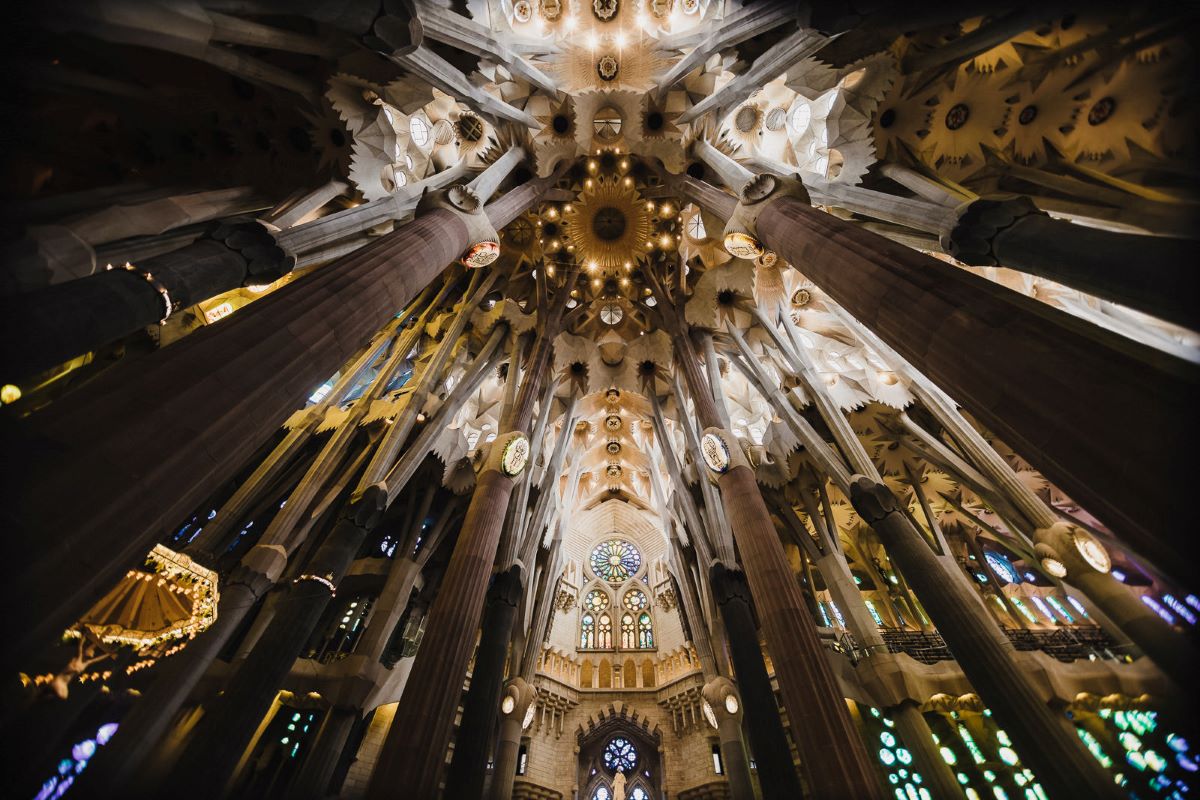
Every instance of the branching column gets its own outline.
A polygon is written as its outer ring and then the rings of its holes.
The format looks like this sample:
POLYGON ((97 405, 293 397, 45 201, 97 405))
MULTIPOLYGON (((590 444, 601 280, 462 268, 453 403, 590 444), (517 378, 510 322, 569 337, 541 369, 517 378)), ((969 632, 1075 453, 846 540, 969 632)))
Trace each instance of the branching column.
POLYGON ((499 689, 504 676, 504 666, 522 587, 521 568, 515 566, 497 574, 489 591, 471 681, 471 689, 465 701, 452 761, 447 775, 445 797, 481 797, 487 772, 487 763, 498 711, 499 689), (487 691, 494 686, 496 691, 487 691))
POLYGON ((216 224, 209 235, 183 248, 131 265, 118 265, 90 276, 3 299, 0 303, 0 357, 7 377, 13 379, 39 372, 170 317, 173 312, 249 283, 268 284, 286 274, 296 262, 277 245, 268 229, 254 220, 216 224))
POLYGON ((1003 727, 1008 731, 1025 759, 1053 798, 1087 797, 1116 798, 1120 794, 1109 775, 1082 745, 1065 716, 1055 713, 1037 693, 1023 670, 1014 647, 976 602, 965 602, 961 585, 950 579, 925 541, 901 512, 893 493, 885 486, 859 475, 850 485, 851 501, 865 522, 875 530, 891 558, 903 572, 946 641, 951 643, 956 660, 1003 727))
MULTIPOLYGON (((765 800, 770 800, 800 797, 802 793, 768 674, 763 659, 751 606, 750 591, 743 574, 729 570, 719 563, 712 567, 710 578, 717 605, 721 610, 728 634, 732 660, 748 715, 748 735, 759 769, 760 784, 765 800)), ((804 718, 793 718, 793 729, 808 724, 804 718)))
POLYGON ((244 463, 295 407, 472 243, 468 216, 484 216, 500 228, 535 201, 550 183, 537 179, 514 189, 477 215, 436 208, 335 263, 256 302, 223 323, 196 332, 178 346, 111 369, 89 384, 88 391, 65 398, 30 420, 10 449, 23 464, 9 495, 18 499, 4 507, 3 526, 18 544, 11 556, 28 566, 4 587, 4 607, 20 617, 9 628, 19 632, 6 647, 5 662, 14 669, 28 668, 25 656, 69 626, 149 550, 163 530, 188 514, 244 463), (74 486, 71 503, 62 502, 62 486, 74 486))
MULTIPOLYGON (((792 731, 814 797, 883 797, 880 778, 857 730, 806 605, 752 471, 743 457, 730 463, 718 479, 721 497, 772 656, 792 731)), ((677 361, 689 387, 700 423, 711 431, 720 431, 712 393, 700 375, 698 361, 686 337, 677 338, 683 346, 677 361)), ((719 432, 731 454, 739 457, 727 443, 737 441, 726 432, 719 432)), ((752 712, 750 722, 757 725, 752 712)))
POLYGON ((1188 452, 1198 433, 1193 412, 1200 383, 1200 368, 1088 324, 951 265, 902 246, 815 209, 796 197, 782 196, 764 200, 755 223, 761 242, 796 266, 844 308, 972 412, 980 421, 1034 464, 1047 477, 1157 563, 1179 575, 1185 562, 1171 537, 1179 519, 1186 518, 1191 490, 1188 468, 1162 452, 1163 440, 1181 442, 1177 453, 1188 452))
POLYGON ((535 399, 540 396, 548 371, 554 337, 566 306, 560 303, 543 323, 509 425, 501 424, 507 430, 493 442, 480 472, 474 492, 440 590, 429 615, 426 633, 395 716, 403 723, 391 726, 368 790, 368 798, 391 798, 396 786, 403 786, 416 797, 435 797, 461 691, 461 681, 467 667, 514 484, 514 474, 507 472, 501 462, 510 445, 520 448, 532 421, 535 399))

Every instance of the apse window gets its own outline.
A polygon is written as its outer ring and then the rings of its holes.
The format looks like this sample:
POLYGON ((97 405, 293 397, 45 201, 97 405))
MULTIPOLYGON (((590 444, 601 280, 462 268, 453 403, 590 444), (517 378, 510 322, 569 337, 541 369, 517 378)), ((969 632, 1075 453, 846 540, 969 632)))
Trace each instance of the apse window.
POLYGON ((639 570, 642 558, 639 551, 629 542, 619 539, 611 539, 601 543, 594 548, 590 557, 590 566, 596 576, 613 583, 620 583, 633 577, 639 570))
POLYGON ((603 756, 605 766, 612 772, 620 771, 628 773, 632 772, 638 761, 638 755, 634 746, 626 739, 622 737, 615 737, 606 745, 603 756))

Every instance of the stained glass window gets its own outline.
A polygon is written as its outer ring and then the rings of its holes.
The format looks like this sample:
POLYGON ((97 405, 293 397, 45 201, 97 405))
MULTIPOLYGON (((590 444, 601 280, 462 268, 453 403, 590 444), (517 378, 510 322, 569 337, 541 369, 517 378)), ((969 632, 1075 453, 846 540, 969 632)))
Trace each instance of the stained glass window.
POLYGON ((606 745, 603 756, 605 766, 613 772, 622 771, 627 773, 632 772, 638 761, 638 754, 632 743, 622 737, 615 737, 606 745))
POLYGON ((621 619, 621 647, 624 649, 633 649, 635 646, 635 630, 634 619, 631 613, 625 612, 621 619))
POLYGON ((631 590, 624 595, 623 604, 628 610, 636 612, 644 610, 648 605, 648 598, 641 590, 631 590))
POLYGON ((638 646, 641 648, 654 648, 654 641, 651 618, 648 613, 642 612, 638 618, 638 646))
POLYGON ((587 649, 596 647, 596 635, 595 618, 589 613, 585 613, 582 618, 581 625, 580 644, 580 648, 587 649))
POLYGON ((594 589, 585 597, 585 608, 594 613, 598 613, 608 608, 610 604, 609 596, 603 591, 599 589, 594 589))
POLYGON ((598 619, 598 627, 595 647, 602 649, 612 649, 613 645, 613 631, 611 618, 608 613, 602 613, 598 619))
POLYGON ((1016 584, 1021 582, 1021 578, 1019 574, 1008 558, 999 553, 992 551, 984 551, 984 557, 993 572, 1000 581, 1005 584, 1016 584))
POLYGON ((630 542, 618 539, 610 539, 596 546, 591 553, 590 564, 593 574, 610 582, 619 583, 629 579, 637 572, 641 564, 641 554, 630 542))
POLYGON ((592 795, 592 800, 611 800, 611 795, 609 789, 603 785, 598 785, 592 795))

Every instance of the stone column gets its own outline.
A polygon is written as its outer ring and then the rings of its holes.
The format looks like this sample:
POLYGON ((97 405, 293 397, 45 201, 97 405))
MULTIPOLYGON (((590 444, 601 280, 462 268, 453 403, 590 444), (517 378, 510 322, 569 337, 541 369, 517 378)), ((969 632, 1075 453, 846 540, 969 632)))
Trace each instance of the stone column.
POLYGON ((929 790, 935 798, 950 800, 962 800, 964 792, 953 771, 945 761, 933 740, 933 734, 917 704, 911 700, 905 700, 886 712, 896 724, 896 728, 904 744, 913 754, 915 767, 924 779, 929 790))
MULTIPOLYGON (((850 793, 859 798, 883 798, 879 773, 864 746, 804 600, 752 471, 735 437, 717 426, 718 415, 711 390, 705 383, 685 335, 677 336, 677 347, 683 352, 676 362, 688 384, 698 420, 705 428, 705 440, 715 437, 726 460, 722 466, 697 453, 697 463, 707 463, 720 488, 721 499, 758 612, 776 670, 784 704, 793 723, 792 732, 811 790, 815 797, 843 797, 850 793)), ((727 620, 725 625, 731 638, 737 633, 727 620)), ((750 723, 756 724, 751 704, 750 723)))
POLYGON ((1197 437, 1193 411, 1200 385, 1200 368, 1088 324, 951 265, 909 249, 814 209, 795 196, 779 196, 764 200, 753 223, 763 244, 794 264, 850 313, 941 387, 1057 485, 1166 570, 1181 574, 1185 562, 1171 536, 1188 513, 1188 499, 1193 494, 1186 467, 1163 456, 1161 442, 1172 440, 1186 453, 1197 437))
POLYGON ((971 683, 990 708, 997 721, 1008 731, 1021 755, 1053 797, 1075 797, 1116 798, 1120 794, 1110 776, 1083 746, 1065 716, 1053 711, 1023 672, 1014 647, 959 581, 951 580, 925 541, 901 513, 893 493, 883 485, 858 475, 851 485, 851 501, 863 520, 875 530, 889 555, 909 581, 971 683))
POLYGON ((309 752, 299 772, 292 781, 287 793, 288 797, 303 800, 321 800, 329 795, 329 785, 340 758, 355 724, 362 714, 357 708, 335 707, 330 709, 313 748, 309 752))
MULTIPOLYGON (((367 793, 368 798, 389 798, 395 786, 404 786, 417 797, 435 796, 461 690, 461 680, 469 660, 516 476, 525 468, 529 444, 526 433, 532 421, 534 399, 540 396, 550 363, 553 337, 557 335, 566 306, 559 302, 542 322, 525 377, 511 413, 503 413, 501 427, 509 429, 493 442, 482 465, 467 513, 435 602, 428 616, 427 631, 396 713, 406 724, 391 727, 367 793), (503 463, 511 446, 514 457, 503 463)), ((517 380, 515 362, 510 365, 510 380, 517 380)), ((569 292, 574 279, 568 278, 563 290, 569 292)))
POLYGON ((293 665, 336 591, 336 587, 353 561, 367 534, 383 510, 382 490, 368 490, 361 500, 351 505, 298 577, 281 597, 274 616, 259 642, 196 726, 189 743, 173 770, 171 780, 186 796, 221 797, 240 759, 293 665))
POLYGON ((914 394, 956 441, 964 453, 1013 505, 1030 529, 1024 531, 1038 545, 1051 548, 1066 569, 1066 578, 1107 616, 1120 633, 1127 636, 1182 688, 1190 686, 1195 666, 1200 660, 1195 646, 1147 607, 1130 588, 1119 582, 1110 573, 1096 570, 1080 555, 1075 536, 1090 536, 1077 527, 1060 519, 1057 513, 1020 480, 1013 469, 959 412, 954 402, 920 375, 907 368, 914 394))
MULTIPOLYGON (((2 607, 15 616, 3 662, 18 670, 37 649, 80 616, 133 564, 138 562, 166 528, 185 517, 250 457, 291 411, 424 287, 473 244, 466 215, 438 207, 359 250, 245 308, 232 319, 196 332, 178 347, 110 369, 89 384, 88 390, 65 398, 25 422, 11 451, 23 469, 14 477, 4 522, 17 545, 10 555, 26 567, 4 586, 2 607), (62 502, 63 486, 73 486, 71 503, 62 502)), ((482 216, 500 228, 535 201, 550 183, 535 179, 493 202, 482 216)))
MULTIPOLYGON (((756 760, 764 800, 801 797, 800 784, 758 640, 757 629, 751 607, 750 591, 743 574, 727 569, 718 562, 710 571, 711 585, 728 634, 732 660, 743 698, 748 710, 747 730, 756 760)), ((794 728, 806 724, 797 718, 794 728)), ((779 661, 781 655, 775 654, 775 663, 779 661)))
POLYGON ((487 771, 487 763, 498 711, 506 658, 522 589, 522 568, 516 565, 495 575, 487 599, 470 687, 465 699, 451 764, 447 773, 445 797, 482 797, 487 771))
POLYGON ((367 794, 369 798, 392 798, 397 787, 404 786, 413 797, 435 797, 461 690, 461 683, 474 642, 487 585, 514 481, 500 470, 499 456, 514 434, 496 438, 478 482, 436 600, 428 616, 425 636, 416 656, 395 717, 401 723, 392 726, 382 748, 367 794))
POLYGON ((1200 326, 1200 315, 1193 300, 1195 288, 1194 272, 1187 266, 1196 251, 1197 240, 1114 232, 1053 218, 1038 209, 1028 198, 1020 197, 1009 200, 976 200, 959 212, 957 224, 942 241, 946 251, 962 262, 976 266, 1001 266, 1036 275, 1195 330, 1200 326))
POLYGON ((134 265, 118 265, 87 277, 50 286, 36 291, 4 298, 0 305, 0 360, 5 364, 6 374, 14 379, 33 374, 166 319, 176 311, 249 283, 269 284, 291 270, 295 260, 276 245, 269 230, 254 220, 219 222, 209 234, 194 243, 134 265))
POLYGON ((536 698, 536 691, 521 677, 515 677, 508 682, 505 688, 500 710, 502 715, 494 760, 495 764, 490 792, 490 800, 510 800, 519 757, 520 741, 525 717, 536 698), (512 697, 512 708, 506 711, 507 700, 512 697))
MULTIPOLYGON (((746 749, 742 739, 742 708, 739 696, 731 681, 724 677, 715 677, 703 687, 702 694, 717 721, 717 727, 722 757, 732 800, 754 800, 755 796, 746 749)), ((787 755, 790 767, 791 758, 789 749, 787 755)), ((794 778, 795 772, 793 768, 790 773, 794 778)), ((782 742, 786 747, 786 739, 782 742)))

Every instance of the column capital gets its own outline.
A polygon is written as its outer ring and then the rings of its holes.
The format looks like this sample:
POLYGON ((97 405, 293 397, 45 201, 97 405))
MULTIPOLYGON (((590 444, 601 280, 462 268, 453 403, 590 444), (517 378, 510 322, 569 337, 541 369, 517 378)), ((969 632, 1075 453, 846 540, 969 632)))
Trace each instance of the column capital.
POLYGON ((973 266, 991 266, 1002 265, 996 250, 997 236, 1024 218, 1030 216, 1046 216, 1028 197, 1015 196, 1007 199, 978 199, 965 203, 956 209, 957 219, 952 229, 941 236, 941 245, 947 253, 963 263, 973 266))
POLYGON ((278 227, 252 217, 233 217, 214 224, 206 232, 204 238, 219 242, 232 251, 240 255, 245 264, 245 277, 242 285, 262 285, 272 283, 292 271, 296 264, 296 256, 283 248, 277 239, 278 227))
POLYGON ((851 478, 850 489, 851 504, 867 524, 872 526, 899 510, 895 495, 887 486, 862 475, 856 475, 851 478))
POLYGON ((278 581, 287 564, 287 551, 279 545, 260 544, 251 548, 232 571, 226 581, 227 586, 237 584, 245 585, 258 598, 278 581))
POLYGON ((520 602, 523 588, 525 571, 523 566, 518 562, 495 574, 487 596, 487 604, 501 603, 516 608, 520 602))
POLYGON ((742 188, 736 205, 726 224, 723 241, 725 249, 733 256, 741 258, 753 258, 763 255, 765 248, 757 232, 757 218, 770 201, 786 196, 795 198, 807 204, 811 202, 808 192, 801 181, 790 178, 760 173, 751 178, 742 188))
POLYGON ((417 211, 421 213, 435 208, 447 210, 464 222, 467 230, 468 246, 460 258, 468 267, 477 268, 486 266, 494 262, 499 256, 500 249, 498 232, 485 212, 482 198, 466 184, 455 184, 446 189, 428 194, 418 202, 417 211))
POLYGON ((741 697, 732 681, 723 676, 717 676, 704 685, 701 691, 702 697, 708 704, 717 720, 721 721, 728 717, 740 724, 743 714, 741 697))
POLYGON ((710 568, 710 581, 715 601, 721 607, 734 600, 740 600, 752 606, 752 596, 745 574, 740 568, 727 566, 720 561, 715 561, 710 568))

